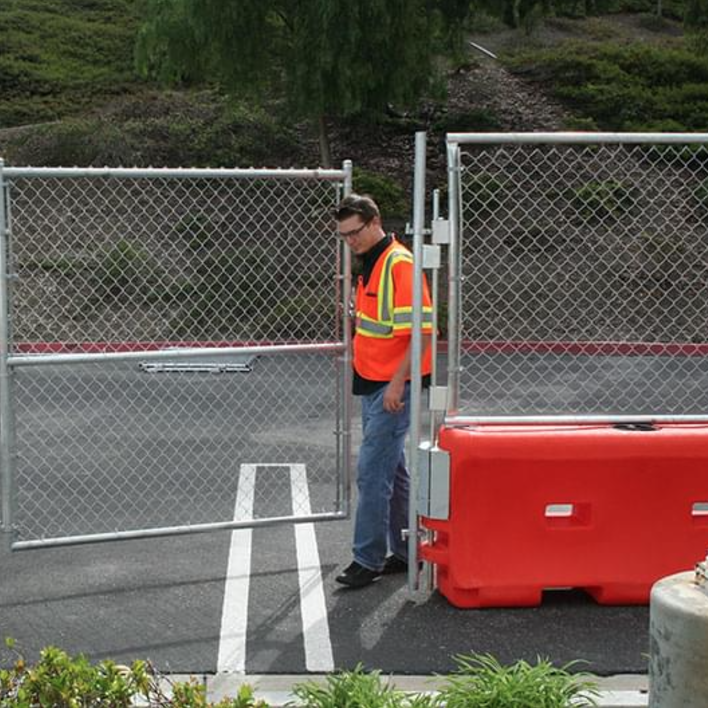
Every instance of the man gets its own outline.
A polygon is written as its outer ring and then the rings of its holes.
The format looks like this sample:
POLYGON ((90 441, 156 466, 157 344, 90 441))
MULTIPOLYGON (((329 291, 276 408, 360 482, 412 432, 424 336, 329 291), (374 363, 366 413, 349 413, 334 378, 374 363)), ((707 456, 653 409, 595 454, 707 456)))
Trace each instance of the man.
MULTIPOLYGON (((410 422, 410 376, 412 308, 413 262, 412 253, 383 229, 378 205, 368 196, 351 194, 342 201, 336 212, 339 233, 354 254, 360 257, 363 269, 356 286, 355 312, 356 324, 353 345, 353 394, 361 396, 363 432, 357 471, 358 500, 353 541, 353 561, 335 580, 351 588, 366 587, 384 575, 407 570, 407 543, 402 536, 402 530, 408 527, 409 474, 405 464, 404 445, 410 422)), ((424 282, 423 297, 423 363, 424 385, 428 383, 431 366, 430 340, 432 312, 428 290, 424 282)))

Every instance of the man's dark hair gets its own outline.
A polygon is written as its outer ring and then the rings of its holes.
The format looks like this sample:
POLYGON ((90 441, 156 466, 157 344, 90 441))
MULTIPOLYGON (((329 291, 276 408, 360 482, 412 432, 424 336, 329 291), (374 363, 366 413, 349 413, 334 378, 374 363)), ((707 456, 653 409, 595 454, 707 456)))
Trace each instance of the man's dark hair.
POLYGON ((361 195, 352 193, 343 199, 335 211, 335 217, 337 221, 341 221, 353 215, 359 215, 366 224, 376 217, 380 217, 380 211, 375 201, 368 195, 361 195))

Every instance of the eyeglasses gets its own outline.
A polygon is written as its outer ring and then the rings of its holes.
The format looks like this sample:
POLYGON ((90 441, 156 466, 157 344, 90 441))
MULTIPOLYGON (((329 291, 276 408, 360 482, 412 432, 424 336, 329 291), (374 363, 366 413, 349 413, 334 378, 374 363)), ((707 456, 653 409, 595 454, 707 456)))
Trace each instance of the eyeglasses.
POLYGON ((344 232, 339 232, 338 235, 340 239, 345 239, 357 236, 361 233, 361 231, 369 225, 370 221, 363 223, 359 228, 344 232))

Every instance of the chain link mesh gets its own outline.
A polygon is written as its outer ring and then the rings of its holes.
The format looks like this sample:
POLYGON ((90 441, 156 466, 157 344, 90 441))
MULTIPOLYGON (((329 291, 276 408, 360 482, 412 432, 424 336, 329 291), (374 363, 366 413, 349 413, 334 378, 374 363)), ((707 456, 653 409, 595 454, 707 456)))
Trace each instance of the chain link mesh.
POLYGON ((18 491, 17 525, 21 540, 221 522, 238 519, 301 516, 310 511, 292 507, 290 464, 306 465, 312 513, 332 512, 336 507, 335 362, 326 354, 272 355, 254 360, 251 373, 148 373, 135 364, 122 363, 52 366, 20 370, 16 378, 18 465, 16 472, 18 491), (243 465, 277 465, 258 472, 253 507, 236 509, 237 492, 243 465))
POLYGON ((705 414, 708 410, 707 324, 708 320, 708 150, 696 145, 608 144, 604 145, 506 145, 463 146, 460 169, 462 262, 461 266, 460 339, 461 345, 460 414, 473 415, 605 414, 705 414))
POLYGON ((331 212, 336 203, 337 189, 330 183, 315 180, 39 178, 15 179, 11 185, 14 266, 18 277, 13 299, 14 346, 57 341, 69 346, 83 343, 142 342, 266 341, 273 342, 331 341, 336 331, 337 315, 334 294, 337 270, 337 249, 331 212))
MULTIPOLYGON (((15 178, 11 185, 11 262, 16 275, 11 294, 12 352, 16 354, 79 351, 102 352, 246 344, 329 343, 341 340, 338 323, 340 251, 332 213, 340 195, 338 183, 314 179, 27 178, 15 178)), ((17 506, 14 520, 21 540, 142 530, 249 519, 297 516, 340 511, 338 441, 340 380, 337 351, 250 356, 218 354, 153 366, 137 360, 16 367, 14 378, 17 506), (252 508, 235 509, 239 479, 244 467, 259 465, 252 508), (306 465, 309 508, 293 508, 291 465, 306 465)))

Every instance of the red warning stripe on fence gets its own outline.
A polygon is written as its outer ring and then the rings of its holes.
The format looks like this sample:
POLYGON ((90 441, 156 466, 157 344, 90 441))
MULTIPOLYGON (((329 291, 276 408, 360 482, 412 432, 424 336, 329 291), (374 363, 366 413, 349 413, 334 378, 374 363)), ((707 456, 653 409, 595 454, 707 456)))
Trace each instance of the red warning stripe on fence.
POLYGON ((708 356, 708 343, 686 343, 587 341, 483 341, 463 340, 461 348, 465 353, 482 354, 488 353, 495 354, 528 354, 532 353, 545 354, 562 354, 600 356, 708 356))

